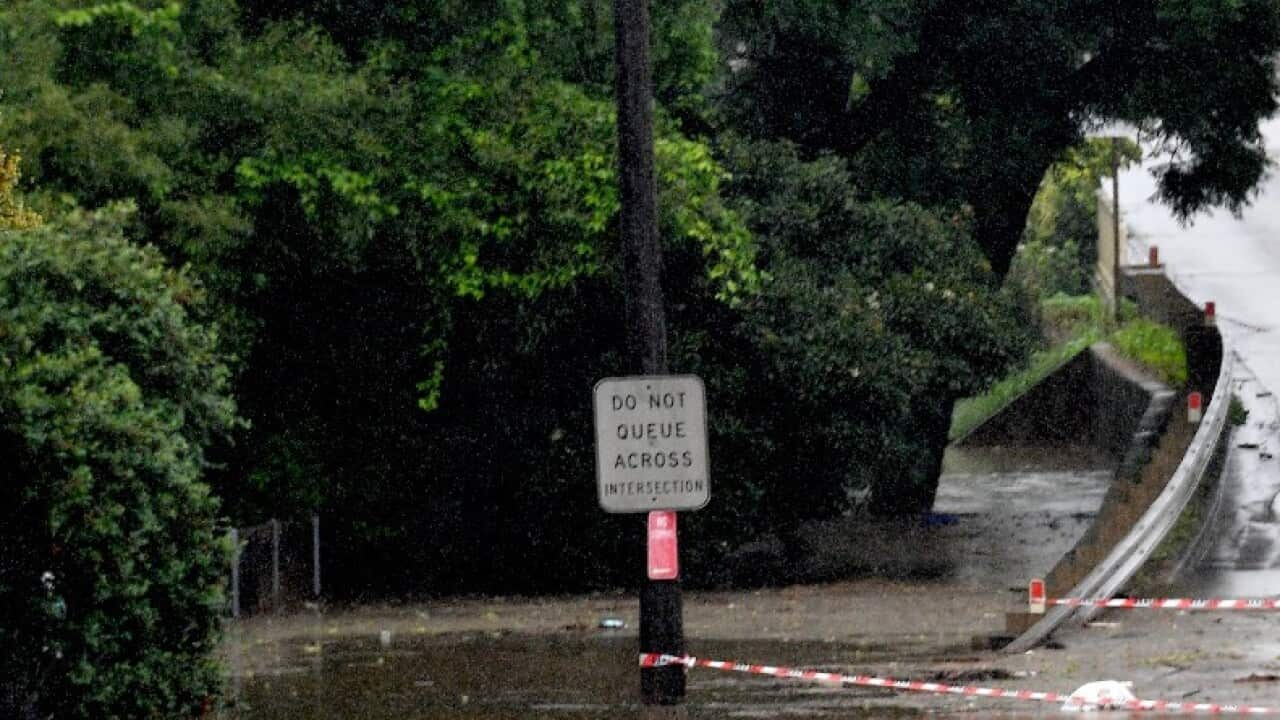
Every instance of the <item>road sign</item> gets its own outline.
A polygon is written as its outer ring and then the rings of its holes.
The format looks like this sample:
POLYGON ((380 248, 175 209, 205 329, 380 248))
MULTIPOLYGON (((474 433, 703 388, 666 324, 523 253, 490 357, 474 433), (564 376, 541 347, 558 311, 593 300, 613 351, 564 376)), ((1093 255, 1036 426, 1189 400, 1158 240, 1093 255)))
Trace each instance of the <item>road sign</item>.
POLYGON ((679 572, 677 526, 676 527, 677 513, 670 511, 653 511, 648 514, 647 562, 649 580, 674 580, 678 578, 679 572))
POLYGON ((607 512, 621 513, 648 512, 654 510, 690 510, 702 508, 709 500, 709 480, 704 387, 700 378, 690 375, 638 376, 603 379, 596 384, 594 398, 599 505, 607 512))

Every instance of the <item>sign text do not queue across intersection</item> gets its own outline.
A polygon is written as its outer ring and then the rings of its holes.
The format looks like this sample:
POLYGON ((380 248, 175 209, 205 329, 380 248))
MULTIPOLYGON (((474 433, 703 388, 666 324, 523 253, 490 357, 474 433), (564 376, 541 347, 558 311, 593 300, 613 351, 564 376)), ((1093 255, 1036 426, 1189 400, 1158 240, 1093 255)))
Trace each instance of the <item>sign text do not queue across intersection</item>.
POLYGON ((653 510, 691 510, 701 508, 709 500, 709 469, 706 428, 705 393, 701 379, 693 375, 607 377, 596 384, 594 396, 598 492, 601 508, 614 513, 647 512, 653 510))

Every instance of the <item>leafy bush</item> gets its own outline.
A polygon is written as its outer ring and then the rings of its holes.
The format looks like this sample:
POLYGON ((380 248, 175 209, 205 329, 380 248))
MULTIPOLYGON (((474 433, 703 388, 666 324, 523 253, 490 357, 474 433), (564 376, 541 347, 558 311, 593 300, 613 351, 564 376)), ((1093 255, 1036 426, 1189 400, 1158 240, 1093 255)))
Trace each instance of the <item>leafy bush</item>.
MULTIPOLYGON (((786 443, 773 478, 766 475, 758 482, 779 485, 774 509, 794 505, 812 513, 823 507, 847 508, 855 495, 865 494, 869 509, 886 513, 919 511, 931 505, 954 400, 980 389, 1024 357, 1030 345, 1029 328, 1009 294, 996 290, 991 270, 974 243, 963 211, 863 198, 846 162, 830 155, 807 161, 788 143, 736 142, 723 138, 735 201, 759 242, 762 264, 774 279, 746 312, 741 332, 765 363, 756 385, 768 387, 773 429, 762 436, 786 443), (813 502, 804 497, 814 485, 790 479, 787 464, 805 457, 808 480, 821 473, 840 501, 813 502)), ((728 455, 751 457, 750 445, 728 455)), ((751 477, 756 469, 747 467, 733 477, 751 477)))
POLYGON ((0 229, 23 229, 38 226, 41 221, 39 215, 24 207, 23 203, 14 194, 20 178, 19 164, 20 156, 15 153, 8 153, 0 145, 0 229))
POLYGON ((1089 292, 1097 259, 1097 193, 1104 178, 1110 177, 1113 160, 1123 167, 1140 159, 1140 149, 1132 140, 1121 140, 1114 147, 1110 139, 1091 139, 1071 151, 1045 174, 1031 208, 1019 247, 1011 267, 1008 281, 1021 287, 1034 300, 1061 294, 1076 296, 1089 292))
POLYGON ((191 717, 216 690, 220 679, 210 655, 216 641, 227 547, 215 525, 217 503, 201 480, 205 446, 236 423, 233 405, 226 392, 227 372, 216 351, 216 332, 192 320, 201 293, 183 272, 169 270, 155 249, 135 247, 121 236, 127 211, 117 210, 69 216, 62 222, 22 231, 0 229, 0 548, 0 716, 79 718, 191 717))
MULTIPOLYGON (((1051 344, 1056 344, 1065 338, 1071 338, 1078 334, 1081 330, 1091 328, 1100 330, 1108 326, 1111 322, 1099 297, 1092 294, 1074 296, 1058 293, 1041 301, 1039 305, 1042 333, 1051 344)), ((1138 317, 1137 305, 1131 300, 1124 298, 1120 304, 1118 318, 1121 323, 1138 317)))
POLYGON ((1153 371, 1161 381, 1175 388, 1184 387, 1187 381, 1188 371, 1185 346, 1175 330, 1169 327, 1144 318, 1137 318, 1124 323, 1109 339, 1120 353, 1144 365, 1153 371))

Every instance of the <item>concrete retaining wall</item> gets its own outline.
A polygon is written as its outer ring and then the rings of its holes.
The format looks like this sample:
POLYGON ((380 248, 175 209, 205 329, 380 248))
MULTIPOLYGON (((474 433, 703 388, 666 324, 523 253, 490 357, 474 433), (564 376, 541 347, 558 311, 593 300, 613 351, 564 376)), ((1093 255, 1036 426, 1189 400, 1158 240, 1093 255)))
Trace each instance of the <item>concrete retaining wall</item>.
POLYGON ((1155 417, 1148 418, 1152 394, 1168 390, 1132 363, 1121 357, 1106 343, 1099 343, 1074 356, 1042 381, 956 442, 958 446, 1048 447, 1086 444, 1104 449, 1119 461, 1127 458, 1136 431, 1159 433, 1162 428, 1151 424, 1155 417))

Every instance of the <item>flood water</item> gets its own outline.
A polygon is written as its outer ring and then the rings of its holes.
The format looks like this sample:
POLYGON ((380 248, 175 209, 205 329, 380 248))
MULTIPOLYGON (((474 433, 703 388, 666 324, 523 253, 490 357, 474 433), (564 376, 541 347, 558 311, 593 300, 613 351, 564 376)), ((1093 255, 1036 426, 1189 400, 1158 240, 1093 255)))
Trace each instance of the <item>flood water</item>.
MULTIPOLYGON (((515 635, 467 635, 450 637, 394 638, 385 646, 379 637, 301 640, 236 648, 228 657, 232 672, 227 698, 231 706, 221 711, 218 718, 266 720, 401 720, 541 718, 649 718, 639 699, 634 637, 553 638, 515 635)), ((928 709, 916 706, 923 696, 878 689, 799 682, 698 669, 690 670, 685 718, 880 718, 913 717, 926 712, 933 716, 1034 717, 1057 709, 1013 701, 931 696, 928 709)), ((771 658, 773 662, 840 671, 889 666, 904 659, 887 649, 866 648, 855 644, 752 642, 700 642, 701 650, 718 657, 771 658)))
MULTIPOLYGON (((258 654, 251 664, 258 669, 232 668, 230 699, 235 706, 222 714, 227 718, 333 720, 362 717, 371 720, 420 720, 440 718, 645 718, 638 701, 635 637, 548 637, 509 635, 462 635, 443 637, 394 638, 384 647, 380 637, 299 640, 238 650, 258 654)), ((744 718, 802 714, 808 717, 855 718, 911 715, 913 710, 867 704, 894 694, 876 689, 846 688, 713 674, 706 670, 689 676, 690 718, 744 718)), ((700 644, 704 651, 720 657, 772 657, 776 662, 826 660, 818 664, 832 669, 870 661, 885 655, 856 646, 815 643, 730 642, 700 644)))
MULTIPOLYGON (((1087 526, 1106 491, 1112 460, 1085 450, 965 450, 950 454, 930 523, 881 528, 851 519, 847 527, 818 526, 812 532, 830 558, 873 555, 905 569, 927 565, 931 572, 791 588, 686 593, 685 622, 688 651, 698 657, 878 676, 1026 689, 1035 681, 1009 675, 984 677, 984 661, 968 648, 971 637, 1000 630, 1005 610, 1016 610, 1027 578, 1046 572, 1087 526)), ((639 702, 634 598, 624 595, 599 598, 446 602, 430 606, 361 608, 233 623, 223 649, 229 706, 220 713, 222 720, 419 720, 451 718, 654 718, 639 702), (597 620, 607 614, 626 619, 625 630, 597 629, 597 620)), ((893 718, 929 714, 936 717, 1032 717, 1059 712, 1057 707, 1007 700, 898 693, 889 690, 787 680, 697 668, 689 671, 685 718, 893 718)))

